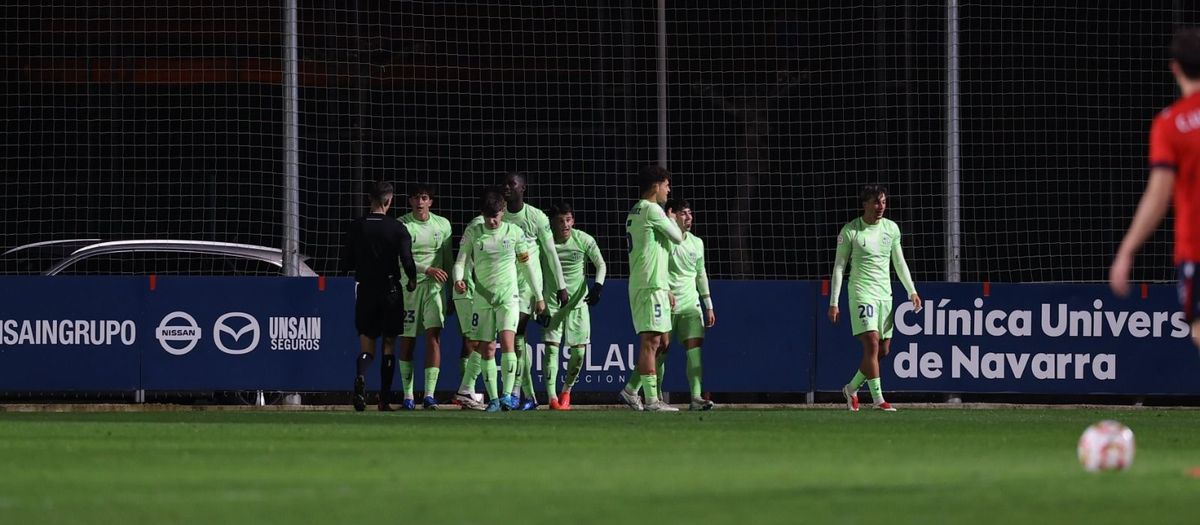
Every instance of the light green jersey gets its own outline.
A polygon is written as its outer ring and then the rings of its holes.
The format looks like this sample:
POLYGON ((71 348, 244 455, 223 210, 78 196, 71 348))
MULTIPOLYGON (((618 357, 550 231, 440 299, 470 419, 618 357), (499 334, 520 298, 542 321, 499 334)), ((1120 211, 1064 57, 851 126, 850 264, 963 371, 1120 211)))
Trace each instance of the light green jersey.
POLYGON ((707 275, 705 267, 704 246, 702 239, 690 233, 686 233, 683 242, 672 248, 669 263, 670 289, 676 300, 676 304, 689 307, 699 304, 701 297, 710 295, 707 275))
MULTIPOLYGON (((451 298, 468 299, 472 299, 474 291, 474 269, 473 264, 465 264, 464 273, 461 279, 466 283, 466 292, 460 295, 455 293, 451 298)), ((464 229, 464 236, 460 239, 459 248, 461 254, 464 241, 466 240, 465 232, 473 226, 478 225, 483 225, 484 220, 482 215, 477 215, 468 223, 464 229)), ((452 275, 452 282, 459 279, 452 275)))
MULTIPOLYGON (((528 243, 520 229, 510 224, 503 223, 495 230, 488 229, 481 220, 479 224, 473 224, 465 230, 459 253, 453 269, 454 280, 463 280, 466 266, 473 265, 475 273, 475 284, 474 293, 493 305, 499 306, 512 299, 516 299, 518 292, 518 263, 527 279, 530 266, 534 263, 529 254, 528 243)), ((533 280, 536 292, 540 294, 540 284, 533 280)))
POLYGON ((555 244, 548 217, 543 211, 524 202, 521 210, 516 212, 506 211, 502 219, 504 223, 512 224, 520 228, 524 235, 530 248, 530 256, 539 263, 535 266, 536 272, 534 276, 540 283, 542 270, 549 270, 555 284, 554 291, 561 289, 566 287, 560 262, 555 252, 555 244))
POLYGON ((848 287, 851 300, 867 301, 874 300, 892 300, 889 261, 895 268, 897 275, 910 295, 916 292, 901 247, 901 234, 897 225, 889 219, 882 218, 874 224, 867 224, 860 216, 844 226, 837 237, 837 249, 831 283, 831 306, 837 305, 844 268, 848 261, 851 267, 848 287))
MULTIPOLYGON (((586 276, 585 267, 589 260, 596 269, 596 282, 603 284, 606 274, 606 264, 595 240, 592 236, 581 230, 574 229, 569 237, 563 243, 556 243, 555 247, 569 293, 574 294, 585 284, 586 276)), ((547 288, 555 283, 547 276, 546 283, 547 288)))
POLYGON ((630 252, 630 269, 629 288, 631 292, 644 289, 668 290, 670 286, 668 263, 671 245, 683 242, 682 233, 676 224, 668 219, 662 207, 656 203, 640 198, 628 215, 626 226, 630 252))
MULTIPOLYGON (((431 267, 447 270, 453 262, 451 250, 451 225, 447 219, 432 213, 426 221, 420 221, 411 212, 399 218, 408 230, 412 241, 412 252, 418 276, 416 281, 420 284, 437 282, 424 273, 431 267)), ((407 276, 402 278, 407 284, 407 276)))

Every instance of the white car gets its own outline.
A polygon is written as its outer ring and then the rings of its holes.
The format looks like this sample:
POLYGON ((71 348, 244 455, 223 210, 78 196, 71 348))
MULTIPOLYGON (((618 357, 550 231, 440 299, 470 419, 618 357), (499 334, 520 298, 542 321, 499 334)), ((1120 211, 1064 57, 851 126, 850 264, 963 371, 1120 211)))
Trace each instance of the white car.
MULTIPOLYGON (((255 245, 209 241, 148 239, 144 240, 104 241, 97 239, 68 239, 34 243, 15 247, 0 255, 0 274, 79 275, 216 275, 221 276, 240 275, 263 276, 282 275, 282 249, 255 245)), ((297 274, 303 277, 318 276, 302 258, 297 274)))

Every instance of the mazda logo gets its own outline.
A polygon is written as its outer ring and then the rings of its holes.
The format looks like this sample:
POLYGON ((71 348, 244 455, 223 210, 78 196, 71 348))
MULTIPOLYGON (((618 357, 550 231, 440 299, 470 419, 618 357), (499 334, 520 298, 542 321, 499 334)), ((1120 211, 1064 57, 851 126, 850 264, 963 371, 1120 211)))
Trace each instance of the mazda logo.
POLYGON ((213 331, 214 343, 220 351, 233 355, 240 355, 248 353, 256 348, 260 340, 261 330, 258 321, 251 315, 241 312, 231 312, 223 315, 216 320, 213 331), (229 321, 233 319, 244 319, 245 323, 233 323, 237 328, 230 325, 229 321), (229 339, 231 346, 226 346, 223 339, 229 339))

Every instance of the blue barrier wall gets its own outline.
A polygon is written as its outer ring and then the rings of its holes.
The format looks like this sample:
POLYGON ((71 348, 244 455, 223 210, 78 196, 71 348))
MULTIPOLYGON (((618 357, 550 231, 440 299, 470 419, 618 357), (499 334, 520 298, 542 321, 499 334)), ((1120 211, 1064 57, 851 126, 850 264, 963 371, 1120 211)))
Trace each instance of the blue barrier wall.
MULTIPOLYGON (((1187 394, 1200 393, 1200 357, 1190 341, 1190 329, 1179 311, 1173 285, 1148 286, 1146 297, 1115 298, 1104 285, 991 284, 986 297, 981 283, 920 283, 919 288, 926 308, 914 313, 910 303, 896 304, 894 340, 881 372, 885 390, 933 392, 1187 394)), ((817 325, 816 390, 837 391, 853 376, 861 357, 861 344, 850 335, 849 318, 834 326, 827 319, 828 297, 821 297, 818 306, 823 313, 817 325)), ((840 308, 844 315, 851 315, 843 292, 840 308)), ((902 287, 896 286, 892 294, 898 299, 906 296, 902 287)))
MULTIPOLYGON (((332 391, 349 389, 357 347, 352 314, 354 282, 344 278, 327 279, 322 290, 317 279, 169 277, 149 278, 0 277, 8 299, 0 304, 0 391, 106 390, 231 390, 332 391)), ((1115 300, 1103 285, 991 285, 988 295, 981 284, 921 283, 927 309, 917 314, 905 303, 897 303, 894 345, 882 371, 886 391, 1173 394, 1200 394, 1200 357, 1191 345, 1188 327, 1176 310, 1173 286, 1150 286, 1146 297, 1115 300)), ((713 282, 718 321, 704 344, 705 390, 719 392, 776 392, 837 391, 855 371, 860 357, 860 343, 850 335, 848 318, 835 327, 826 320, 827 300, 816 282, 713 282)), ((637 353, 637 337, 631 328, 625 280, 607 282, 604 299, 592 312, 593 338, 577 391, 616 391, 627 379, 637 353)), ((450 317, 443 339, 440 390, 453 390, 460 379, 457 317, 450 317)), ((666 390, 687 391, 682 347, 674 346, 668 363, 666 390)), ((539 353, 534 375, 542 392, 540 329, 531 323, 529 339, 539 353)), ((419 337, 415 376, 420 391, 424 356, 423 339, 419 337)), ((368 374, 368 388, 377 388, 378 373, 368 374)), ((843 298, 842 315, 851 315, 843 298)))
MULTIPOLYGON (((704 384, 705 391, 726 392, 807 392, 811 387, 813 339, 811 328, 815 313, 810 297, 817 291, 812 282, 758 281, 733 282, 712 282, 718 324, 707 332, 703 348, 704 384)), ((592 342, 585 368, 575 388, 586 391, 616 391, 623 386, 636 362, 639 340, 632 326, 628 301, 627 280, 606 280, 603 301, 592 309, 592 342)), ((668 363, 664 378, 666 391, 687 392, 683 347, 673 342, 668 352, 668 363)), ((536 368, 539 392, 544 391, 541 385, 541 346, 536 368)), ((533 325, 531 341, 541 341, 540 329, 533 325)), ((562 357, 560 365, 565 367, 566 360, 562 357)))
MULTIPOLYGON (((176 277, 147 278, 2 277, 0 283, 12 299, 0 303, 0 390, 215 390, 254 389, 296 391, 348 390, 358 346, 353 323, 353 281, 345 278, 328 279, 322 291, 317 279, 176 277), (74 327, 117 325, 116 335, 79 343, 74 327), (69 340, 58 337, 69 332, 69 340)), ((719 306, 718 326, 710 331, 705 353, 706 389, 714 391, 808 391, 811 386, 811 338, 813 284, 801 282, 713 283, 719 306), (786 303, 789 308, 763 308, 786 303), (740 328, 757 326, 753 334, 740 328)), ((576 389, 582 391, 616 391, 625 383, 637 353, 637 337, 630 324, 626 282, 608 281, 603 301, 593 309, 593 341, 576 389)), ((451 316, 442 340, 441 390, 453 390, 461 378, 457 317, 451 316)), ((687 390, 681 348, 673 348, 666 381, 671 390, 687 390)), ((535 369, 538 391, 542 391, 540 329, 533 322, 528 338, 540 354, 535 369)), ((423 338, 418 338, 415 375, 420 389, 425 351, 423 338)), ((367 374, 368 388, 378 388, 378 373, 367 374)))
POLYGON ((5 298, 0 304, 0 390, 135 390, 140 386, 140 361, 145 340, 142 291, 146 288, 146 278, 119 277, 99 279, 79 277, 0 277, 0 286, 5 298), (127 333, 112 336, 109 321, 116 321, 127 333), (99 324, 104 337, 93 338, 99 324))

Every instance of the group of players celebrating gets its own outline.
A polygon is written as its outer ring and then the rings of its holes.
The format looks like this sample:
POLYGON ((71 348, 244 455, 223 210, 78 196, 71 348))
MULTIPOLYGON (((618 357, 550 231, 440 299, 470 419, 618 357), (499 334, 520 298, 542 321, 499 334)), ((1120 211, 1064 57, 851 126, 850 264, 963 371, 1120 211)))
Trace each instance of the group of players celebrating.
MULTIPOLYGON (((574 208, 567 202, 555 203, 549 215, 525 202, 526 177, 512 171, 482 193, 478 215, 465 227, 456 257, 451 259, 451 226, 448 220, 431 212, 433 193, 429 185, 417 184, 409 191, 410 212, 391 225, 384 224, 392 199, 391 185, 383 182, 372 191, 372 213, 353 222, 347 236, 345 266, 356 274, 356 322, 362 345, 354 385, 353 405, 360 411, 366 408, 364 371, 374 360, 376 339, 382 339, 385 357, 381 365, 380 410, 390 411, 394 337, 401 337, 399 364, 403 394, 402 409, 415 410, 412 355, 418 333, 427 339, 423 408, 436 409, 435 393, 439 376, 441 331, 453 305, 463 339, 462 378, 453 402, 467 409, 488 411, 533 410, 539 407, 532 376, 534 352, 526 340, 526 329, 531 318, 543 325, 545 395, 552 410, 571 410, 571 391, 582 369, 591 330, 589 308, 600 301, 606 274, 606 264, 594 237, 575 227, 574 208), (559 391, 560 351, 569 350, 567 373, 559 391), (477 399, 474 386, 482 375, 487 403, 477 399), (586 263, 595 267, 594 284, 586 288, 586 263), (371 292, 369 282, 385 282, 386 294, 371 292), (451 284, 452 303, 446 301, 446 284, 451 284), (399 232, 382 235, 386 225, 399 232), (391 301, 378 298, 404 295, 391 301)), ((701 351, 706 329, 715 326, 716 318, 705 266, 705 243, 691 232, 693 217, 689 202, 670 198, 671 173, 651 164, 638 171, 639 198, 625 221, 630 258, 629 299, 632 322, 641 343, 637 363, 618 399, 633 410, 677 412, 659 394, 671 339, 680 341, 685 351, 691 410, 711 410, 715 405, 703 396, 701 351)), ((848 284, 853 334, 861 340, 864 354, 859 369, 843 390, 848 410, 859 410, 858 390, 866 383, 876 410, 895 411, 882 395, 879 364, 889 351, 893 325, 889 266, 894 267, 917 311, 922 306, 904 259, 897 224, 883 217, 888 198, 882 186, 867 186, 861 194, 862 215, 844 226, 838 236, 828 319, 835 324, 840 317, 837 301, 846 265, 851 264, 848 284)))
MULTIPOLYGON (((414 409, 412 352, 417 332, 426 334, 425 409, 438 407, 432 396, 438 381, 441 330, 446 317, 444 287, 450 280, 464 341, 463 378, 454 401, 467 408, 491 411, 538 408, 531 377, 533 353, 525 340, 527 321, 537 317, 544 328, 546 392, 551 409, 569 410, 571 389, 577 380, 590 337, 589 307, 600 300, 606 265, 594 238, 574 227, 574 211, 568 203, 556 203, 549 216, 524 202, 525 176, 514 171, 482 196, 479 215, 466 228, 450 275, 450 223, 430 211, 434 196, 428 186, 417 185, 408 193, 412 212, 397 221, 386 219, 392 198, 391 184, 380 183, 371 191, 371 213, 354 221, 347 233, 343 264, 356 275, 356 322, 362 347, 354 385, 354 408, 365 409, 364 372, 374 359, 377 338, 384 339, 380 410, 389 410, 394 336, 402 331, 400 363, 405 409, 414 409), (563 390, 558 392, 559 352, 571 349, 563 390), (483 376, 489 403, 477 402, 472 391, 479 375, 483 376), (596 268, 595 283, 589 292, 585 286, 585 259, 596 268), (501 364, 497 370, 494 341, 500 346, 501 364)), ((683 342, 693 411, 714 408, 701 394, 701 350, 705 332, 716 320, 704 265, 704 243, 690 232, 693 217, 687 201, 669 200, 671 173, 652 164, 638 171, 639 198, 625 221, 630 255, 629 297, 632 322, 641 342, 637 364, 619 399, 634 410, 678 411, 661 400, 659 393, 670 339, 683 342)), ((1193 204, 1199 183, 1200 156, 1200 28, 1180 30, 1172 42, 1170 68, 1183 96, 1155 119, 1151 130, 1151 177, 1136 214, 1110 269, 1109 281, 1115 294, 1127 295, 1134 255, 1163 219, 1174 195, 1176 207, 1175 258, 1179 274, 1179 297, 1196 345, 1200 347, 1200 244, 1197 240, 1200 206, 1193 204)), ((879 365, 889 352, 894 323, 889 265, 894 268, 917 312, 922 304, 904 259, 897 224, 883 217, 888 199, 883 187, 867 186, 860 195, 862 213, 839 231, 828 313, 830 322, 838 323, 840 290, 847 263, 850 313, 853 334, 861 341, 863 356, 857 372, 842 390, 848 410, 859 411, 858 390, 866 383, 876 410, 895 411, 883 396, 879 365)))
MULTIPOLYGON (((450 222, 432 212, 433 192, 427 185, 414 185, 407 196, 412 212, 400 218, 398 234, 371 236, 370 231, 382 230, 392 197, 390 185, 373 189, 371 213, 353 223, 347 235, 347 265, 359 281, 355 311, 362 347, 354 383, 354 409, 366 410, 365 371, 373 360, 377 337, 384 340, 378 410, 391 410, 392 350, 396 333, 400 334, 400 371, 404 410, 414 410, 413 351, 417 334, 425 333, 426 344, 424 409, 435 409, 442 331, 448 311, 445 299, 448 284, 463 340, 462 378, 453 402, 465 409, 495 411, 539 409, 533 382, 534 351, 525 340, 530 319, 542 325, 546 399, 552 410, 571 410, 571 390, 580 375, 592 331, 589 308, 600 302, 607 267, 593 236, 575 228, 575 210, 566 202, 552 205, 550 215, 525 202, 526 176, 511 172, 481 195, 478 215, 464 228, 456 259, 451 259, 450 222), (366 285, 388 271, 391 292, 408 289, 395 313, 366 285), (562 391, 558 390, 560 351, 570 351, 562 391), (473 391, 481 375, 488 401, 482 404, 473 391), (587 289, 586 266, 590 260, 595 269, 593 289, 587 289), (377 249, 376 245, 398 238, 397 249, 377 249), (385 256, 373 262, 370 254, 385 256)), ((633 410, 679 411, 661 400, 660 388, 672 339, 683 344, 690 395, 689 410, 713 410, 714 404, 703 396, 701 350, 706 330, 717 323, 704 262, 704 241, 691 233, 692 212, 687 200, 671 199, 671 172, 652 163, 637 172, 639 198, 624 222, 629 251, 629 308, 640 345, 636 366, 618 397, 633 410)), ((847 264, 853 334, 863 342, 863 362, 843 391, 848 409, 858 411, 858 388, 867 385, 876 410, 895 411, 883 397, 879 364, 888 354, 893 327, 889 266, 893 266, 918 311, 921 305, 900 245, 900 228, 883 216, 888 195, 881 186, 867 186, 860 196, 864 212, 839 232, 828 320, 839 322, 838 297, 847 264)))
MULTIPOLYGON (((575 226, 574 208, 567 202, 554 203, 549 214, 525 202, 526 177, 511 171, 494 187, 485 188, 479 202, 479 214, 464 228, 457 256, 452 258, 450 221, 432 212, 434 193, 429 185, 415 183, 407 193, 411 211, 395 222, 403 227, 398 235, 371 237, 370 225, 385 218, 393 197, 390 183, 378 183, 371 193, 372 212, 354 222, 347 233, 343 264, 356 275, 356 323, 362 344, 354 384, 353 405, 359 411, 366 409, 365 371, 374 360, 376 340, 382 339, 381 386, 378 410, 391 411, 394 337, 400 336, 399 366, 403 396, 401 409, 415 410, 413 352, 418 333, 426 340, 423 408, 437 409, 436 392, 440 368, 440 335, 448 316, 456 315, 464 343, 461 359, 463 375, 453 402, 467 409, 488 411, 531 410, 540 407, 532 377, 534 353, 525 332, 531 318, 543 326, 543 367, 548 405, 553 410, 571 410, 571 390, 580 376, 591 331, 590 308, 601 300, 607 267, 595 238, 575 226), (390 265, 383 294, 394 300, 380 300, 365 280, 373 267, 390 265), (558 376, 561 351, 569 351, 566 373, 559 391, 558 376), (473 390, 482 375, 487 402, 479 401, 473 390), (585 270, 588 262, 595 268, 594 283, 588 290, 585 270), (448 284, 452 301, 446 301, 448 284)), ((638 366, 619 397, 635 410, 677 411, 658 397, 671 335, 685 346, 692 410, 711 410, 715 405, 702 397, 701 347, 705 332, 716 320, 704 265, 704 242, 689 233, 693 220, 688 202, 668 199, 670 173, 659 166, 648 166, 639 173, 641 197, 626 223, 630 244, 630 301, 634 325, 642 340, 638 366)))
MULTIPOLYGON (((362 345, 355 378, 353 404, 360 412, 366 405, 364 372, 374 359, 376 340, 383 338, 379 410, 390 411, 394 339, 400 335, 399 365, 403 394, 402 409, 414 410, 413 351, 418 333, 426 338, 423 408, 433 410, 440 366, 440 334, 452 304, 463 340, 462 377, 453 402, 467 409, 488 411, 533 410, 539 407, 532 376, 534 352, 526 340, 527 323, 534 318, 543 328, 546 398, 552 410, 571 410, 571 391, 582 369, 591 333, 589 308, 600 301, 606 274, 606 264, 594 237, 575 227, 574 208, 567 202, 556 203, 547 214, 525 202, 526 177, 512 171, 481 195, 478 215, 464 229, 457 256, 451 259, 451 223, 432 212, 433 193, 429 185, 415 184, 408 193, 411 212, 388 225, 387 212, 392 202, 391 184, 379 183, 372 192, 372 212, 352 223, 347 238, 345 266, 356 274, 356 323, 362 345), (560 351, 569 350, 566 376, 559 391, 560 351), (481 375, 487 397, 484 404, 473 391, 481 375), (595 267, 594 284, 586 288, 586 263, 595 267), (446 303, 446 285, 450 283, 452 302, 446 303)), ((693 216, 689 202, 670 198, 671 173, 658 165, 648 165, 638 172, 639 199, 625 221, 630 258, 629 300, 632 323, 641 343, 637 363, 618 399, 635 411, 678 411, 659 396, 671 340, 680 341, 685 351, 691 410, 711 410, 715 405, 703 396, 701 351, 706 331, 717 322, 705 267, 705 243, 691 232, 693 216)), ((866 186, 860 196, 862 215, 844 226, 838 236, 828 317, 833 324, 839 321, 838 299, 845 268, 850 265, 848 289, 853 333, 862 343, 863 357, 859 369, 843 390, 848 410, 859 410, 858 391, 866 383, 876 410, 895 411, 882 395, 879 364, 889 352, 893 329, 890 267, 894 267, 917 311, 922 306, 902 253, 899 226, 884 217, 888 195, 881 186, 866 186)))

